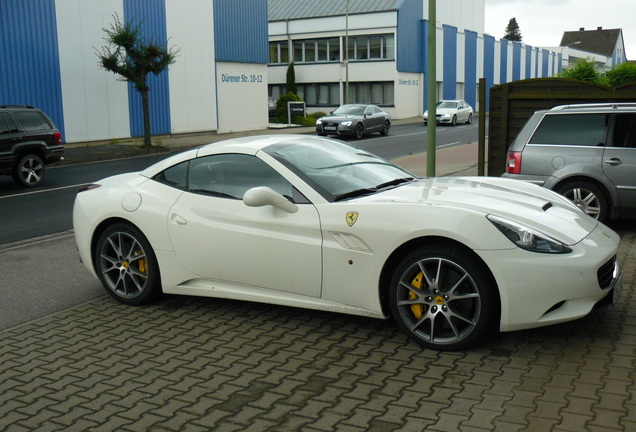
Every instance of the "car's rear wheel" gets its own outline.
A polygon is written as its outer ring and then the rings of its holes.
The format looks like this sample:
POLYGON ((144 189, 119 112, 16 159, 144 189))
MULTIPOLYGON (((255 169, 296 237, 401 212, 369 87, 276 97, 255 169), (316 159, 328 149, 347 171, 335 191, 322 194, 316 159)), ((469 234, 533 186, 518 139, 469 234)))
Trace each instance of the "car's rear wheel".
POLYGON ((362 123, 358 123, 355 128, 355 129, 354 133, 356 138, 359 139, 363 137, 364 133, 364 127, 362 123))
POLYGON ((13 176, 15 182, 23 186, 32 187, 39 185, 41 183, 45 170, 45 166, 42 160, 38 155, 32 154, 26 154, 21 157, 14 169, 13 176))
POLYGON ((100 236, 95 249, 94 260, 96 272, 106 289, 114 298, 123 303, 133 305, 142 304, 151 300, 160 290, 160 277, 158 264, 152 248, 144 235, 136 228, 127 224, 115 224, 106 229, 100 236))
POLYGON ((384 136, 388 135, 390 130, 391 124, 389 120, 386 120, 384 123, 383 129, 381 130, 380 134, 384 136))
POLYGON ((592 183, 584 181, 577 181, 562 185, 555 190, 576 204, 579 208, 592 217, 602 222, 605 221, 608 215, 608 202, 601 190, 592 183))
POLYGON ((472 114, 469 114, 467 119, 466 124, 471 124, 472 120, 472 114))
POLYGON ((495 326, 499 317, 499 302, 495 283, 489 272, 470 251, 451 244, 424 246, 405 257, 397 268, 392 278, 390 288, 390 304, 393 317, 400 328, 413 340, 423 346, 439 350, 455 350, 464 349, 474 344, 489 332, 496 332, 495 326))

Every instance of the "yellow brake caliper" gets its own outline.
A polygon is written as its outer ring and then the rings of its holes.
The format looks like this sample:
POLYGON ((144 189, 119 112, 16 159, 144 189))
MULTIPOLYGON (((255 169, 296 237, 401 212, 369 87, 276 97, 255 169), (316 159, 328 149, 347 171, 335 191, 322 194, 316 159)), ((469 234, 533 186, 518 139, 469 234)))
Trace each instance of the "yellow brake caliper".
MULTIPOLYGON (((419 319, 423 316, 424 312, 424 304, 415 304, 411 305, 411 309, 416 318, 419 319)), ((420 271, 412 281, 411 284, 414 288, 419 289, 423 288, 422 287, 423 273, 420 271)), ((418 297, 415 292, 411 291, 409 293, 409 299, 415 299, 418 297)))
MULTIPOLYGON (((148 269, 147 264, 147 262, 145 258, 138 260, 138 268, 141 273, 147 274, 148 269)), ((135 254, 138 256, 142 255, 143 251, 139 251, 135 254)))

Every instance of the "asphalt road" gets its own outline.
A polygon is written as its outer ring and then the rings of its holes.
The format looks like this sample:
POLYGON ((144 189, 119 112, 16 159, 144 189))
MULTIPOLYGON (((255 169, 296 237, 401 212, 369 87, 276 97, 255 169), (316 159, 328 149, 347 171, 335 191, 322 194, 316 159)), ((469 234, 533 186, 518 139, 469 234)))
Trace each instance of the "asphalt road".
MULTIPOLYGON (((81 186, 94 182, 102 178, 121 173, 141 170, 167 156, 159 154, 149 156, 111 161, 49 168, 42 185, 32 189, 25 189, 15 184, 10 176, 0 176, 0 214, 2 214, 2 230, 0 230, 0 245, 21 241, 72 229, 72 210, 74 198, 81 186)), ((387 159, 391 159, 425 152, 427 144, 426 127, 421 123, 393 126, 390 135, 383 137, 376 133, 358 141, 349 139, 349 142, 387 159)), ((461 125, 454 127, 444 126, 438 127, 437 138, 438 148, 472 143, 477 141, 477 122, 470 125, 461 125)))

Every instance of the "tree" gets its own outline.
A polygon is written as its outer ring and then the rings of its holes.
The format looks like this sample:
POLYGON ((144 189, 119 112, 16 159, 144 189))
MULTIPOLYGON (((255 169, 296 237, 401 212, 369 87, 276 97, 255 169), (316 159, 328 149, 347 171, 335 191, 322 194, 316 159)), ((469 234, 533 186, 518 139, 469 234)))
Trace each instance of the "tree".
POLYGON ((510 19, 508 24, 505 30, 505 34, 502 38, 512 41, 522 41, 522 36, 519 30, 519 25, 514 17, 510 19))
POLYGON ((122 23, 117 14, 113 15, 114 20, 109 29, 103 29, 106 34, 104 39, 110 46, 103 46, 97 54, 99 58, 99 66, 104 70, 120 75, 119 80, 132 83, 141 96, 143 113, 144 129, 144 147, 152 147, 150 129, 150 114, 148 93, 150 89, 147 83, 147 77, 150 72, 156 75, 167 69, 169 65, 174 63, 179 50, 169 48, 158 42, 142 40, 140 26, 130 23, 122 23))
POLYGON ((286 77, 286 89, 288 93, 291 93, 296 94, 297 92, 295 77, 294 63, 292 62, 291 62, 288 67, 286 77))

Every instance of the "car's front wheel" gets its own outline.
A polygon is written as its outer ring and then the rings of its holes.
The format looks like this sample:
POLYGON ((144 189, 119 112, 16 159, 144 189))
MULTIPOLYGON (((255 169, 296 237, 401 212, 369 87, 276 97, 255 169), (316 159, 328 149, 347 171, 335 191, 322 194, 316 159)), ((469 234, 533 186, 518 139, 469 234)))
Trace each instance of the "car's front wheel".
POLYGON ((473 113, 469 114, 467 119, 466 124, 471 124, 472 120, 472 114, 473 113))
POLYGON ((452 126, 456 126, 457 122, 457 116, 455 115, 453 115, 452 120, 452 126))
POLYGON ((383 129, 381 130, 380 134, 384 136, 388 135, 390 130, 391 124, 389 120, 386 120, 384 123, 383 129))
POLYGON ((439 350, 455 350, 464 349, 474 344, 489 332, 495 332, 499 316, 499 303, 496 285, 488 270, 471 252, 453 244, 431 245, 420 248, 406 256, 398 266, 392 278, 389 293, 389 300, 393 317, 400 328, 413 340, 423 346, 439 350))
POLYGON ((114 298, 123 303, 133 305, 142 304, 151 300, 160 290, 160 277, 158 264, 152 248, 144 235, 136 228, 127 224, 114 224, 105 230, 98 239, 94 255, 94 260, 96 273, 106 289, 114 298))
POLYGON ((592 217, 602 222, 605 221, 608 215, 608 202, 601 190, 593 184, 585 181, 576 181, 558 187, 556 191, 570 200, 582 210, 592 217))
POLYGON ((354 133, 355 137, 358 139, 362 138, 364 134, 364 127, 362 123, 358 123, 355 128, 354 133))
POLYGON ((32 154, 28 154, 21 157, 14 169, 13 175, 15 182, 23 186, 32 187, 39 185, 43 178, 45 167, 43 160, 38 155, 32 154))

